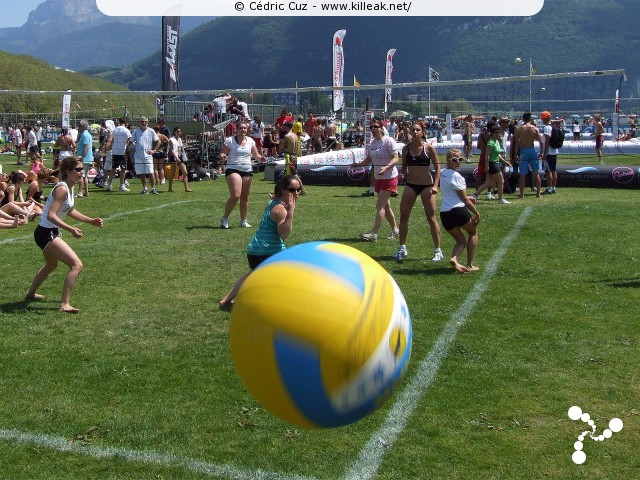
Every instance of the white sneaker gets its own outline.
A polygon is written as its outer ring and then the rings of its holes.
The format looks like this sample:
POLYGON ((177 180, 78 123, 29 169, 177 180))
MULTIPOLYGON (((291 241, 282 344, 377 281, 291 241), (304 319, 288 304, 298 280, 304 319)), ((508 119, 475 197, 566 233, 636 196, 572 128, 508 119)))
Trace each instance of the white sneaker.
POLYGON ((432 259, 432 261, 437 262, 441 261, 445 258, 444 257, 442 250, 439 248, 438 248, 434 250, 434 256, 432 259))
POLYGON ((487 193, 486 198, 488 200, 494 200, 495 198, 491 193, 487 193))
POLYGON ((223 216, 220 221, 220 227, 223 229, 229 229, 229 225, 228 218, 227 218, 223 216))
POLYGON ((129 188, 129 183, 126 179, 124 184, 126 188, 129 188))
POLYGON ((242 220, 240 227, 246 228, 250 228, 252 227, 248 222, 247 220, 242 220))
POLYGON ((499 202, 497 203, 502 204, 510 204, 512 203, 504 198, 501 199, 497 201, 499 202))
POLYGON ((131 190, 125 185, 120 185, 119 190, 119 191, 124 192, 128 192, 131 190))
POLYGON ((399 231, 397 230, 393 230, 387 237, 387 239, 392 240, 397 239, 399 236, 399 231))
POLYGON ((377 242, 378 236, 376 233, 368 232, 361 234, 360 237, 362 239, 371 242, 377 242))
POLYGON ((401 263, 403 259, 407 257, 408 253, 405 245, 400 245, 397 250, 393 257, 397 262, 401 263))

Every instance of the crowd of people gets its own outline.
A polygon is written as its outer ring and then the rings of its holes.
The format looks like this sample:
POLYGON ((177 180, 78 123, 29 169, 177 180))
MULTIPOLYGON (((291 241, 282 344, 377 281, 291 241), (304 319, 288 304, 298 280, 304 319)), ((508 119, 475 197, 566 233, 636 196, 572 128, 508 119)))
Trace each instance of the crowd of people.
MULTIPOLYGON (((449 261, 455 271, 465 274, 479 269, 473 262, 478 243, 479 212, 476 207, 481 193, 486 190, 488 201, 496 194, 500 204, 510 204, 504 194, 519 191, 519 198, 524 198, 526 178, 530 176, 535 197, 556 193, 558 145, 553 145, 554 129, 564 129, 563 121, 545 111, 540 114, 542 126, 537 125, 530 112, 525 112, 518 121, 494 117, 485 124, 477 138, 479 154, 475 193, 466 196, 467 185, 459 170, 461 163, 469 161, 471 149, 467 148, 475 128, 471 115, 465 117, 463 149, 448 149, 443 167, 434 144, 427 141, 429 124, 423 121, 401 122, 374 117, 370 122, 372 139, 366 147, 364 160, 352 166, 372 166, 372 194, 377 196, 372 228, 359 236, 366 241, 375 242, 385 219, 391 229, 387 239, 399 241, 393 258, 400 263, 408 256, 407 242, 410 216, 416 201, 420 198, 434 246, 434 263, 445 259, 441 247, 441 225, 455 241, 449 261), (398 196, 398 186, 404 185, 400 200, 398 222, 392 206, 392 197, 398 196), (542 193, 539 171, 544 168, 547 172, 547 189, 542 193), (441 192, 440 223, 436 217, 436 197, 441 192), (466 248, 468 256, 464 262, 459 258, 466 248), (399 155, 397 144, 400 140, 404 145, 399 155)), ((36 290, 61 261, 70 267, 63 286, 59 310, 69 313, 79 312, 70 303, 71 291, 83 267, 76 253, 59 235, 64 229, 78 239, 83 235, 81 230, 66 223, 65 216, 99 227, 103 225, 102 219, 85 216, 76 210, 74 199, 89 195, 88 179, 91 168, 104 169, 104 187, 110 191, 117 173, 120 181, 119 191, 130 192, 125 173, 131 167, 142 183, 142 194, 158 194, 157 186, 165 183, 165 163, 168 167, 169 192, 178 171, 182 176, 186 193, 190 191, 186 166, 187 159, 180 126, 170 131, 162 119, 151 129, 147 117, 141 117, 135 128, 123 118, 105 121, 99 133, 99 148, 95 151, 87 120, 79 121, 76 135, 65 127, 55 142, 55 169, 44 164, 36 130, 29 126, 25 127, 30 168, 27 173, 21 170, 0 175, 0 228, 17 228, 40 216, 34 239, 43 252, 45 264, 37 273, 26 296, 28 301, 42 298, 36 290), (43 186, 49 182, 54 185, 48 197, 43 196, 43 186)), ((307 120, 283 110, 270 129, 265 127, 258 115, 249 121, 239 113, 240 120, 231 123, 220 157, 226 168, 225 177, 229 193, 220 222, 221 229, 229 229, 229 217, 239 204, 240 227, 250 228, 248 210, 255 161, 263 161, 273 151, 287 156, 286 173, 277 180, 274 192, 246 252, 251 270, 271 255, 285 248, 284 241, 291 233, 297 197, 305 193, 302 181, 296 174, 296 160, 304 141, 315 151, 315 144, 326 141, 331 149, 337 141, 336 130, 309 112, 307 120)), ((593 115, 596 150, 601 159, 603 126, 600 115, 593 115)), ((219 303, 223 309, 231 305, 245 274, 219 303)), ((23 157, 18 156, 18 165, 24 165, 23 157)))

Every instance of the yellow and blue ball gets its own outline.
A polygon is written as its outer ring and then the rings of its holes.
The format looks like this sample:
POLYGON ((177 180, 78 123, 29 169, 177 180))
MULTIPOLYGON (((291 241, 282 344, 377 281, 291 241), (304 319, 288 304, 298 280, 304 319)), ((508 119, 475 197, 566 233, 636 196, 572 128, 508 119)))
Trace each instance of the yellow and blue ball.
POLYGON ((309 427, 336 427, 354 422, 374 411, 390 397, 404 377, 411 353, 412 330, 410 315, 402 292, 387 271, 367 255, 349 246, 327 242, 311 242, 292 247, 269 258, 248 276, 237 295, 230 320, 230 350, 236 370, 249 391, 267 409, 291 423, 309 427))

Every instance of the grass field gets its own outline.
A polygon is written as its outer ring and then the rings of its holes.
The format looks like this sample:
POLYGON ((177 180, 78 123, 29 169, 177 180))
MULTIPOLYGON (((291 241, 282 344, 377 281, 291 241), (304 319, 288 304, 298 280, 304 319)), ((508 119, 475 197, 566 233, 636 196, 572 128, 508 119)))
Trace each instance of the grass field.
MULTIPOLYGON (((162 193, 158 196, 138 196, 139 183, 132 180, 132 194, 108 193, 93 187, 90 197, 75 201, 79 211, 106 219, 103 230, 84 225, 84 239, 65 237, 86 264, 71 301, 82 313, 69 316, 56 311, 65 268, 61 266, 41 288, 46 300, 27 304, 21 300, 43 258, 32 238, 33 225, 0 232, 3 277, 0 307, 0 477, 15 479, 98 478, 102 479, 299 478, 337 479, 484 478, 637 478, 640 467, 639 305, 640 277, 636 214, 640 191, 560 188, 557 195, 536 199, 530 195, 507 206, 480 200, 480 244, 476 258, 481 272, 465 275, 453 274, 447 263, 431 263, 433 247, 420 207, 413 212, 408 243, 409 256, 402 265, 391 260, 397 243, 382 238, 374 245, 356 239, 372 225, 374 199, 360 197, 361 188, 311 186, 299 202, 289 245, 320 239, 349 244, 372 256, 392 274, 405 294, 414 324, 413 354, 407 377, 393 399, 379 411, 354 425, 331 430, 308 430, 289 425, 267 412, 251 398, 236 375, 228 352, 227 331, 229 313, 218 310, 217 301, 247 269, 244 252, 253 229, 240 229, 237 209, 232 216, 230 231, 217 228, 227 194, 224 180, 193 182, 194 193, 162 193), (578 435, 590 427, 567 417, 567 410, 575 404, 591 415, 600 434, 614 416, 624 421, 624 429, 602 442, 584 440, 585 464, 577 465, 570 460, 578 435)), ((256 226, 273 185, 255 178, 249 220, 256 226)), ((453 240, 443 231, 443 250, 450 253, 453 240)), ((274 289, 286 298, 286 283, 274 289)))

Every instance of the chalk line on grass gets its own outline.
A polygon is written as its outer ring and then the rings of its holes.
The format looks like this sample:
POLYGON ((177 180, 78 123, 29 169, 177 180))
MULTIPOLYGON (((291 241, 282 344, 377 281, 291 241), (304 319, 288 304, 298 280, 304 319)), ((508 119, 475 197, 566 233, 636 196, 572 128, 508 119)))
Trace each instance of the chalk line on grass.
MULTIPOLYGON (((134 210, 117 213, 103 219, 106 221, 111 220, 125 216, 136 214, 167 207, 181 204, 194 202, 196 200, 184 200, 155 206, 137 210, 134 210)), ((33 234, 12 238, 5 239, 0 241, 0 245, 8 244, 23 240, 33 239, 33 234)))
POLYGON ((397 395, 389 413, 381 426, 363 447, 354 463, 346 473, 345 478, 351 480, 359 480, 370 479, 377 473, 386 452, 393 444, 404 429, 419 400, 436 378, 439 369, 460 329, 468 320, 478 302, 488 287, 508 249, 517 236, 531 212, 532 207, 526 207, 511 232, 504 239, 482 271, 480 277, 467 297, 457 311, 453 313, 450 319, 437 339, 433 348, 425 358, 419 363, 417 372, 408 385, 397 395))
POLYGON ((23 432, 15 430, 0 430, 0 440, 10 441, 41 446, 62 452, 86 456, 98 459, 115 459, 130 462, 136 462, 174 468, 179 467, 201 474, 231 478, 241 480, 269 479, 274 480, 313 480, 313 477, 308 477, 297 475, 266 471, 261 469, 253 470, 240 468, 231 464, 218 464, 206 462, 179 455, 104 446, 82 445, 61 437, 23 432))

